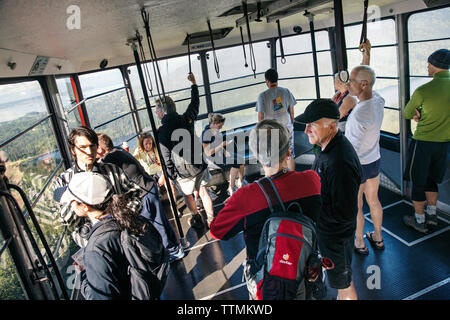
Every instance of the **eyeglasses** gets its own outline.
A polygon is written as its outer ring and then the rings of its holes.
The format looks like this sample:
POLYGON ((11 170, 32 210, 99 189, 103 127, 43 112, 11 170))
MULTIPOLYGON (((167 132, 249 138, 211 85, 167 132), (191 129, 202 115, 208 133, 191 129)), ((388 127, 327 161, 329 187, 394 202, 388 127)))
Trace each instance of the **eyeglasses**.
POLYGON ((368 80, 362 79, 361 80, 357 79, 352 79, 350 78, 347 82, 346 84, 349 84, 355 82, 360 82, 367 81, 368 83, 368 80))

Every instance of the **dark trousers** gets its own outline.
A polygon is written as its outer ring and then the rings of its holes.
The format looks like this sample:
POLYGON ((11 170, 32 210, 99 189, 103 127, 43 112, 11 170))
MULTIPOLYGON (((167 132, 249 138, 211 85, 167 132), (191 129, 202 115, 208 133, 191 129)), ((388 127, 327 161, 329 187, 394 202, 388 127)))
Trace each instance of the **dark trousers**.
POLYGON ((178 241, 176 236, 168 219, 164 208, 161 203, 159 195, 158 186, 156 182, 151 190, 142 198, 142 202, 143 208, 141 214, 145 218, 149 219, 153 226, 157 229, 160 234, 162 238, 163 244, 169 251, 170 254, 177 249, 178 241))

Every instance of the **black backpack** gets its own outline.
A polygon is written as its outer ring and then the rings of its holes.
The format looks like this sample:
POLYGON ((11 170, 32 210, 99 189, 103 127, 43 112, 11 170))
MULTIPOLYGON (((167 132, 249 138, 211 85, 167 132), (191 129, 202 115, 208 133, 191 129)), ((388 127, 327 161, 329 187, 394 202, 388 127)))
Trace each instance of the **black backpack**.
MULTIPOLYGON (((128 269, 128 273, 130 281, 130 292, 132 300, 158 300, 164 288, 167 277, 170 269, 169 254, 162 241, 161 236, 155 227, 147 221, 148 225, 147 232, 142 236, 136 236, 125 229, 121 231, 120 236, 121 243, 124 253, 129 264, 128 269)), ((116 223, 103 232, 116 230, 120 230, 116 223)))
MULTIPOLYGON (((267 200, 271 213, 264 225, 260 236, 257 257, 253 260, 246 261, 244 268, 244 275, 247 281, 247 286, 252 299, 261 300, 324 299, 326 292, 326 288, 323 282, 322 267, 322 260, 319 255, 315 225, 311 219, 304 215, 299 204, 297 211, 286 209, 271 179, 266 177, 256 182, 262 190, 267 200)), ((326 263, 331 263, 327 258, 326 263)))

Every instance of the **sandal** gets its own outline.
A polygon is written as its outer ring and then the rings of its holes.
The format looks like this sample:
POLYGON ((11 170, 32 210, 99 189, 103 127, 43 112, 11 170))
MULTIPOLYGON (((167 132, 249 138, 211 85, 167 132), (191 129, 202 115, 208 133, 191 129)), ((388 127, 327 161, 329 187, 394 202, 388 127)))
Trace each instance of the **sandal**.
POLYGON ((365 246, 361 248, 354 247, 354 251, 358 254, 366 256, 369 254, 369 251, 367 247, 365 246))
POLYGON ((367 232, 366 235, 366 237, 370 243, 374 248, 374 249, 379 250, 384 250, 385 248, 383 240, 379 241, 374 240, 373 237, 373 232, 367 232))

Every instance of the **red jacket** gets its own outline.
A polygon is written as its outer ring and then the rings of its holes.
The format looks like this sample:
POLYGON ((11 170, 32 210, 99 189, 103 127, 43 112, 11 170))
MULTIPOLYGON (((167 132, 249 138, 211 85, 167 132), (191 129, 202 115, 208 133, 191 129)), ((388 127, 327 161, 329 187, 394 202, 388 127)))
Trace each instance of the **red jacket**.
MULTIPOLYGON (((259 239, 263 226, 267 218, 270 214, 267 201, 261 189, 256 183, 239 188, 228 200, 225 206, 218 214, 212 222, 210 226, 210 234, 216 239, 227 240, 244 230, 244 238, 247 248, 247 255, 250 259, 256 257, 259 239)), ((321 210, 321 199, 320 194, 321 186, 320 179, 317 173, 311 170, 301 172, 290 171, 280 175, 274 175, 273 181, 284 204, 287 208, 291 203, 296 202, 300 205, 304 214, 316 222, 321 210)), ((295 206, 292 206, 290 210, 294 210, 295 206)))

